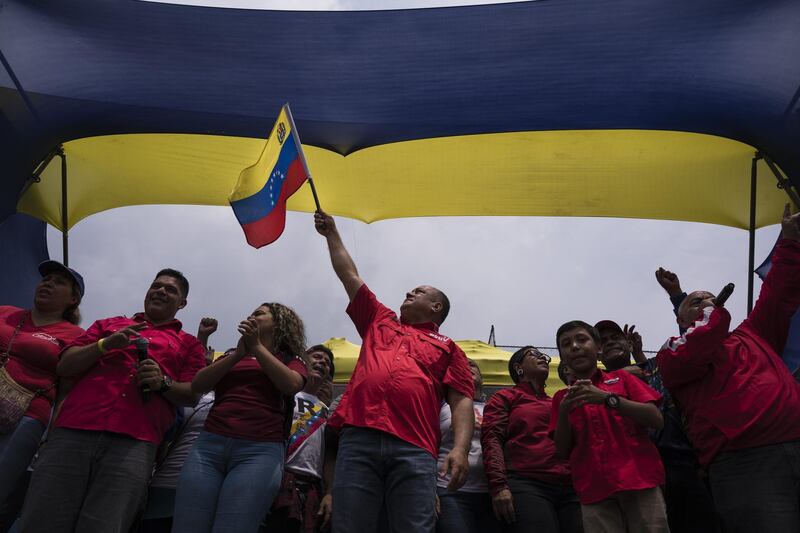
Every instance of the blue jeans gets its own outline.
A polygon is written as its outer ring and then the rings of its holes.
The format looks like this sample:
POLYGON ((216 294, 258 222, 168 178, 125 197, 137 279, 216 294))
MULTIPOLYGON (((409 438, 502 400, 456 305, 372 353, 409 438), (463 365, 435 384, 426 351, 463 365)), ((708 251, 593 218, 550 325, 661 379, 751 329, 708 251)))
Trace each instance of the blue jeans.
POLYGON ((452 492, 442 488, 437 489, 440 502, 440 513, 437 523, 437 533, 500 533, 501 527, 494 515, 491 498, 488 493, 452 492))
POLYGON ((727 452, 718 455, 709 467, 709 478, 716 509, 723 522, 726 533, 800 531, 800 440, 785 443, 727 452))
POLYGON ((178 481, 172 533, 200 533, 205 532, 256 533, 262 519, 270 507, 279 489, 283 471, 285 447, 283 442, 260 442, 221 436, 203 430, 195 443, 183 467, 178 481))
POLYGON ((0 507, 4 504, 22 479, 39 445, 45 426, 39 421, 25 415, 20 421, 14 431, 0 436, 0 507))
POLYGON ((343 432, 340 440, 332 492, 333 498, 332 528, 334 533, 370 533, 378 531, 378 520, 381 509, 385 506, 388 531, 399 533, 433 532, 435 528, 436 460, 429 452, 386 433, 364 428, 348 427, 343 432))

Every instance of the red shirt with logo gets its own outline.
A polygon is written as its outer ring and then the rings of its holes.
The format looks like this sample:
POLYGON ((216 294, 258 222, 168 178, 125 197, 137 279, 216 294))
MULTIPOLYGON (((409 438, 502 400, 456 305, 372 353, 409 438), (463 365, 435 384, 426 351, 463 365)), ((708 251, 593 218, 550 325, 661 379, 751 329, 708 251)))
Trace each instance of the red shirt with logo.
MULTIPOLYGON (((568 417, 574 441, 569 460, 575 490, 582 504, 597 503, 620 491, 649 489, 664 484, 664 468, 657 449, 649 437, 647 428, 603 404, 587 404, 570 410, 568 417)), ((598 369, 591 379, 593 385, 600 389, 639 403, 657 403, 662 398, 659 394, 640 380, 624 370, 605 372, 598 369)), ((559 406, 568 390, 563 389, 555 393, 552 403, 552 412, 549 429, 552 437, 558 424, 559 406)))
POLYGON ((347 310, 363 341, 359 357, 340 404, 329 420, 328 427, 340 428, 346 425, 369 428, 386 432, 404 441, 428 451, 436 458, 440 441, 439 414, 446 387, 450 387, 469 398, 473 397, 474 385, 465 354, 451 339, 438 333, 438 327, 435 323, 404 324, 394 312, 381 304, 366 285, 361 286, 347 310))
MULTIPOLYGON (((263 370, 255 357, 245 355, 215 386, 215 399, 214 404, 206 419, 205 430, 223 436, 262 442, 283 442, 287 437, 288 422, 291 418, 294 405, 294 396, 283 396, 263 370)), ((307 375, 306 368, 302 361, 295 356, 278 358, 289 368, 300 374, 305 379, 307 375)), ((234 351, 230 350, 222 357, 229 357, 234 351)))
POLYGON ((6 353, 11 343, 8 361, 4 364, 8 374, 20 385, 33 392, 44 389, 43 393, 34 397, 25 415, 35 419, 45 425, 49 422, 52 407, 56 397, 56 384, 59 378, 56 373, 56 368, 62 348, 84 333, 83 329, 66 321, 40 326, 33 325, 31 311, 9 306, 0 306, 0 357, 6 353))
POLYGON ((729 333, 731 317, 726 308, 707 307, 696 323, 680 337, 670 339, 657 355, 657 362, 664 384, 679 404, 688 421, 688 436, 698 452, 701 464, 708 465, 721 452, 781 443, 800 439, 800 387, 779 355, 785 346, 792 317, 800 304, 800 243, 783 238, 775 248, 771 269, 762 286, 759 298, 748 318, 729 333))
MULTIPOLYGON (((100 356, 94 365, 81 376, 63 403, 60 413, 55 422, 56 427, 86 430, 106 431, 128 435, 136 439, 158 444, 175 419, 177 407, 155 391, 149 393, 149 400, 145 402, 140 388, 136 382, 136 370, 138 358, 135 346, 131 344, 123 349, 111 350, 100 356)), ((205 350, 195 337, 183 331, 180 321, 176 320, 157 325, 150 323, 141 312, 131 318, 122 316, 99 320, 93 323, 85 333, 66 347, 90 345, 120 330, 143 321, 148 325, 138 333, 149 340, 148 357, 157 362, 163 373, 176 382, 190 382, 199 370, 205 367, 205 350)))
POLYGON ((544 392, 536 393, 530 383, 522 382, 511 388, 498 390, 488 401, 484 410, 481 431, 481 441, 483 452, 483 460, 491 494, 494 495, 507 488, 507 472, 549 483, 564 485, 572 485, 569 464, 557 455, 554 441, 548 435, 553 401, 544 392))

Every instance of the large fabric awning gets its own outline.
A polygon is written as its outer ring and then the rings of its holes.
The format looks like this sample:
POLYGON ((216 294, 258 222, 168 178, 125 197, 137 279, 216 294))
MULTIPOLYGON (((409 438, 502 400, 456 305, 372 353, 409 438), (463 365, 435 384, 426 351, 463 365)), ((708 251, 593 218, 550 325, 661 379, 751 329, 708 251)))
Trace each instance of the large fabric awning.
MULTIPOLYGON (((649 218, 713 223, 742 228, 749 227, 750 164, 755 149, 739 142, 701 134, 632 130, 599 130, 489 134, 408 141, 367 148, 346 156, 308 145, 305 149, 324 210, 368 222, 391 218, 422 216, 563 216, 649 218)), ((225 205, 240 171, 256 161, 265 141, 245 138, 195 135, 141 134, 89 138, 67 142, 69 227, 95 213, 115 207, 145 204, 225 205)), ((62 227, 60 166, 56 160, 19 201, 19 210, 42 219, 58 228, 62 227)), ((756 223, 759 227, 777 222, 787 197, 761 161, 756 223)), ((314 202, 306 186, 289 200, 288 209, 313 212, 314 202)))
MULTIPOLYGON (((55 164, 40 183, 30 184, 31 170, 54 146, 64 143, 69 166, 68 226, 103 209, 143 203, 222 204, 239 170, 256 160, 258 148, 282 104, 290 101, 325 207, 332 213, 370 221, 393 217, 443 215, 539 215, 635 217, 700 221, 745 228, 748 219, 750 160, 756 150, 770 157, 795 185, 800 184, 800 124, 797 58, 800 53, 800 3, 793 0, 717 0, 679 3, 660 0, 547 0, 482 6, 366 12, 285 12, 206 8, 121 0, 5 0, 0 11, 0 111, 0 221, 19 208, 60 227, 60 181, 55 164)), ((776 222, 784 196, 762 167, 757 225, 776 222)), ((310 209, 308 196, 292 201, 292 209, 310 209)))

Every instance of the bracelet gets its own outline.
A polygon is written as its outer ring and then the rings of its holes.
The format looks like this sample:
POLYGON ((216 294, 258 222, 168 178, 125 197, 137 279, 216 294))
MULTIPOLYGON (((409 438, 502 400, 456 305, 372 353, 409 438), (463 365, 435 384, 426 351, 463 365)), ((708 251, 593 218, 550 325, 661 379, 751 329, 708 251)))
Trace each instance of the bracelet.
POLYGON ((101 354, 101 355, 105 355, 106 351, 104 347, 104 343, 106 340, 106 338, 103 338, 97 341, 97 347, 101 354))

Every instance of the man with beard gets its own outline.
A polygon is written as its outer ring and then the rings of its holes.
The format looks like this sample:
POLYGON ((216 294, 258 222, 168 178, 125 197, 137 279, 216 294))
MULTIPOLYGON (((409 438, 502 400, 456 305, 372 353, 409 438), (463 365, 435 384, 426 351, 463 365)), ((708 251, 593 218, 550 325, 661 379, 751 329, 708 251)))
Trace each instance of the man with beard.
POLYGON ((176 406, 194 406, 198 399, 191 391, 191 379, 205 364, 203 347, 195 337, 185 332, 174 315, 186 305, 189 285, 184 275, 172 268, 159 271, 145 295, 143 312, 130 317, 121 316, 98 320, 84 334, 63 349, 57 369, 59 375, 79 380, 64 402, 35 467, 20 523, 22 532, 66 532, 78 531, 127 532, 143 501, 158 445, 176 418, 176 406), (149 341, 147 357, 141 360, 134 342, 138 337, 149 341))
POLYGON ((286 533, 312 533, 317 530, 317 514, 323 494, 322 485, 324 475, 325 441, 324 429, 328 416, 328 405, 321 398, 323 387, 330 382, 335 371, 332 351, 324 345, 315 345, 308 349, 301 357, 306 365, 308 373, 305 388, 295 395, 292 422, 287 445, 285 470, 280 490, 261 530, 265 532, 280 531, 286 533))

